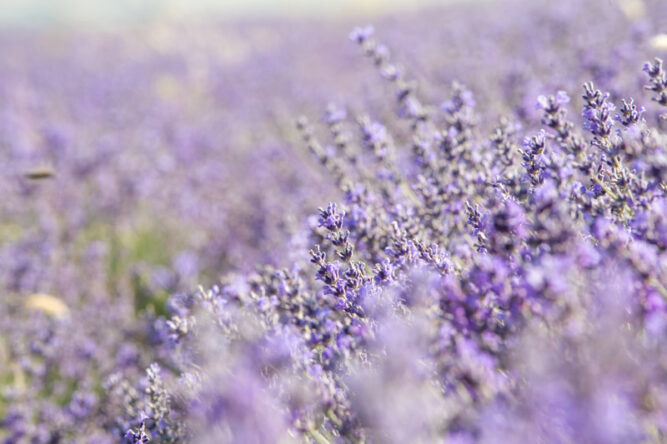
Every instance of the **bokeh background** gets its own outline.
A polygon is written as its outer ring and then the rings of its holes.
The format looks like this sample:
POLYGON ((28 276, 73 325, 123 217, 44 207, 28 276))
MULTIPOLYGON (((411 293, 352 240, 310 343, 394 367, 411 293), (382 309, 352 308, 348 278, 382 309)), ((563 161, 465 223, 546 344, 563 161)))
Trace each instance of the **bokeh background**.
MULTIPOLYGON (((80 25, 96 26, 150 20, 193 18, 218 18, 265 17, 327 17, 331 18, 373 16, 416 10, 428 6, 443 5, 457 0, 334 0, 323 2, 308 0, 286 0, 282 1, 266 0, 192 0, 122 0, 111 2, 99 0, 56 0, 52 1, 36 0, 5 0, 0 11, 0 24, 7 26, 80 25)), ((462 2, 475 0, 458 0, 462 2)))

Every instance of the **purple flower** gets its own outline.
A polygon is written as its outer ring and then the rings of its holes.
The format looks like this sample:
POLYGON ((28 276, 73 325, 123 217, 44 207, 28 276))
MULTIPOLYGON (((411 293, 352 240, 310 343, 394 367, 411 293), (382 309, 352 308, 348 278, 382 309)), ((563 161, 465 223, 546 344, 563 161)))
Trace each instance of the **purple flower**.
POLYGON ((559 105, 563 105, 568 103, 570 102, 570 98, 566 92, 561 90, 557 92, 556 97, 556 101, 559 105))
POLYGON ((358 43, 362 43, 370 38, 374 34, 374 30, 373 26, 368 25, 363 27, 355 27, 349 35, 350 40, 354 41, 358 43))

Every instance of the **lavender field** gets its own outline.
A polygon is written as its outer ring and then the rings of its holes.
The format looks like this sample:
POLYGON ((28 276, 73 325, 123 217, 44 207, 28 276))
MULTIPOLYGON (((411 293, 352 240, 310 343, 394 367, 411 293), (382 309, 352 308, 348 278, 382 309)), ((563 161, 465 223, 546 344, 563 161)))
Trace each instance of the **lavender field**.
POLYGON ((545 443, 667 443, 667 2, 663 0, 500 0, 444 4, 407 12, 358 17, 274 17, 140 22, 108 27, 0 28, 0 443, 545 443))

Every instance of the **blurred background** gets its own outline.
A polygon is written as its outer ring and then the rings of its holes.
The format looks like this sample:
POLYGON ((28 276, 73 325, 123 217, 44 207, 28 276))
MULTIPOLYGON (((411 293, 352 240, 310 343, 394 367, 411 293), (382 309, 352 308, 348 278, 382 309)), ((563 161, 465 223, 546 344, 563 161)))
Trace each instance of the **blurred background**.
POLYGON ((394 12, 419 9, 424 7, 455 2, 469 2, 474 0, 332 0, 324 2, 309 0, 221 0, 120 0, 111 2, 103 0, 4 0, 0 13, 0 25, 9 26, 80 25, 106 25, 121 22, 131 22, 139 20, 149 20, 170 19, 186 17, 228 18, 280 16, 296 17, 301 16, 337 17, 352 16, 369 16, 394 12))

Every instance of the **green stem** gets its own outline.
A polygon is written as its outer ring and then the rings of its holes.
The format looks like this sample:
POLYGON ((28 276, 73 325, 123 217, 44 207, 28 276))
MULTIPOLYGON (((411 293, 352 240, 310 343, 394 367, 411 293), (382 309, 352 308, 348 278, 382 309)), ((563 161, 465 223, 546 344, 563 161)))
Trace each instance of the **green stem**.
POLYGON ((318 444, 331 444, 331 441, 330 441, 316 429, 308 429, 307 432, 318 444))
POLYGON ((618 200, 618 196, 612 191, 602 182, 596 177, 592 175, 592 180, 602 188, 605 192, 607 194, 614 200, 618 200))
POLYGON ((653 278, 651 279, 650 279, 648 283, 656 289, 662 295, 665 300, 667 300, 667 288, 660 283, 657 279, 653 278))

